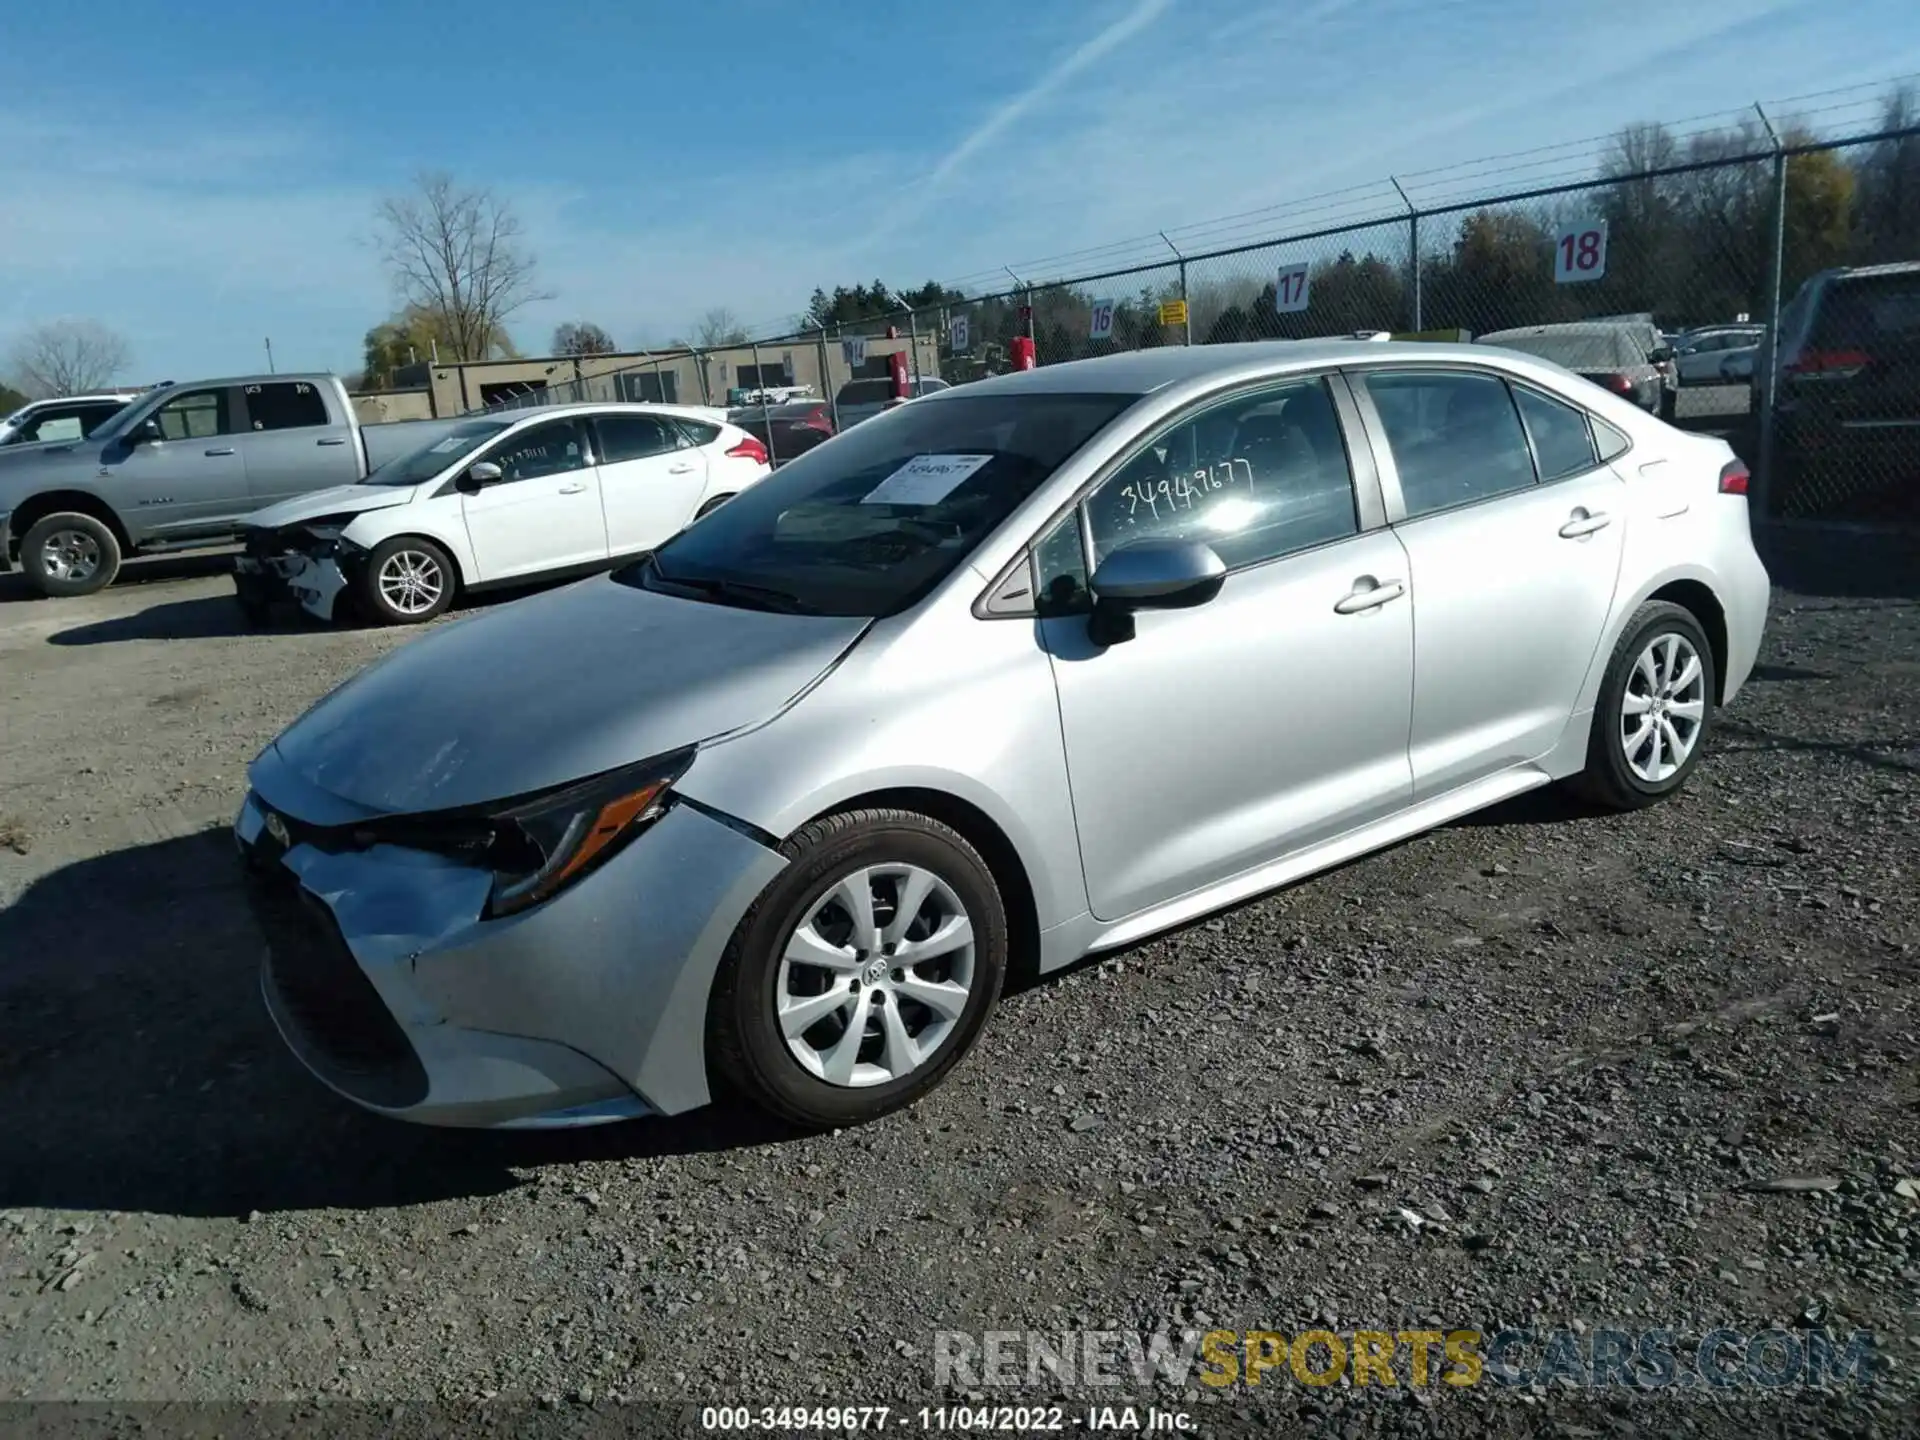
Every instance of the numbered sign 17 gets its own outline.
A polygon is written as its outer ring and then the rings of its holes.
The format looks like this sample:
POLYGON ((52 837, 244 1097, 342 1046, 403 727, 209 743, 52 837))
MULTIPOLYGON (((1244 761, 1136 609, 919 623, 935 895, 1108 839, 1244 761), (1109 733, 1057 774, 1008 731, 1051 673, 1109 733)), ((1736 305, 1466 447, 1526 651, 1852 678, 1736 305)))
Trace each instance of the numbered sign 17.
POLYGON ((949 346, 952 353, 963 354, 969 349, 970 339, 970 326, 969 317, 963 314, 951 317, 949 324, 949 346))
POLYGON ((1275 306, 1278 313, 1305 312, 1310 306, 1310 281, 1308 264, 1300 263, 1280 268, 1277 274, 1275 306))
POLYGON ((862 336, 842 337, 841 345, 845 362, 850 369, 858 369, 865 365, 867 345, 866 337, 862 336))
POLYGON ((1606 273, 1608 229, 1605 220, 1584 222, 1562 229, 1556 239, 1554 257, 1554 278, 1557 283, 1578 283, 1600 280, 1606 273))
POLYGON ((1115 301, 1111 299, 1101 299, 1094 302, 1091 313, 1090 338, 1094 340, 1110 339, 1112 335, 1115 307, 1115 301))

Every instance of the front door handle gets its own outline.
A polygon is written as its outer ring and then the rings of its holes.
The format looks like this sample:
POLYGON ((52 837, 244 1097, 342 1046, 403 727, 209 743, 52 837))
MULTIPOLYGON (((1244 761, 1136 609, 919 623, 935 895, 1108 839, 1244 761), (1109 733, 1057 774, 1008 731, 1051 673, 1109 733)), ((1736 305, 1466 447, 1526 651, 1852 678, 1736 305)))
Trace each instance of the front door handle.
POLYGON ((557 493, 562 494, 574 494, 583 492, 588 487, 583 483, 576 483, 560 487, 557 493))
POLYGON ((680 463, 668 467, 668 474, 681 474, 690 473, 696 469, 695 465, 691 463, 680 463))
POLYGON ((210 457, 217 456, 228 456, 233 455, 235 451, 233 447, 218 447, 205 450, 205 455, 210 457))
POLYGON ((327 437, 316 440, 316 444, 323 447, 334 446, 344 446, 347 442, 346 437, 327 437))
POLYGON ((1375 609, 1403 596, 1407 592, 1404 583, 1397 579, 1377 583, 1370 577, 1363 577, 1356 581, 1354 589, 1335 604, 1334 611, 1343 615, 1361 613, 1375 609))
POLYGON ((1611 524, 1611 518, 1604 512, 1589 512, 1577 508, 1570 519, 1558 529, 1558 535, 1563 538, 1581 538, 1599 531, 1611 524))

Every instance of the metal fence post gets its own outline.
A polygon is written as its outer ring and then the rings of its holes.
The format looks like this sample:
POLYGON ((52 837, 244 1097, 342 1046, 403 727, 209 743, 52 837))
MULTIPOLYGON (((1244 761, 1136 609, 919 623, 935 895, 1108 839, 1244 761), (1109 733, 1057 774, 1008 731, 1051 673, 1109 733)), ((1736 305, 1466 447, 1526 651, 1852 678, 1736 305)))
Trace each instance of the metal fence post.
POLYGON ((1173 243, 1163 230, 1158 235, 1176 257, 1183 317, 1183 345, 1192 346, 1192 329, 1188 283, 1187 261, 1183 254, 1173 243))
POLYGON ((1765 378, 1759 389, 1760 416, 1753 510, 1763 520, 1770 519, 1774 493, 1775 396, 1780 345, 1779 329, 1784 260, 1784 244, 1787 206, 1787 154, 1775 129, 1759 104, 1756 108, 1773 144, 1773 175, 1772 240, 1767 273, 1766 307, 1765 378))
POLYGON ((1390 180, 1408 212, 1411 319, 1411 330, 1417 333, 1423 329, 1422 274, 1419 234, 1419 213, 1397 179, 1390 176, 1390 180))
POLYGON ((913 393, 917 396, 920 392, 921 373, 918 352, 917 313, 913 310, 908 308, 910 351, 913 385, 913 393))
POLYGON ((822 324, 819 337, 820 379, 830 411, 835 434, 839 432, 840 424, 837 400, 837 388, 833 383, 831 377, 826 325, 822 324))
POLYGON ((766 433, 766 441, 770 466, 777 466, 778 462, 777 452, 769 417, 764 376, 761 366, 759 345, 757 341, 751 343, 755 375, 755 384, 761 396, 760 408, 763 427, 766 433))

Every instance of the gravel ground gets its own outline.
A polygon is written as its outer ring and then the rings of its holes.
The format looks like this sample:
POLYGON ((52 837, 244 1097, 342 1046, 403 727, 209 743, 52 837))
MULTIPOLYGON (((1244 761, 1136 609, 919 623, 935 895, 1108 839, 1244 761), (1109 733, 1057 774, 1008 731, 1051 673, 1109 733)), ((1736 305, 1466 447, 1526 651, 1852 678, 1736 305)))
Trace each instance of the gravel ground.
POLYGON ((520 1417, 615 1416, 623 1399, 769 1405, 1067 1401, 1151 1399, 1213 1434, 1912 1433, 1911 1379, 1920 1350, 1920 1155, 1916 783, 1920 762, 1920 572, 1910 546, 1768 549, 1780 588, 1759 674, 1721 723, 1695 784, 1674 802, 1630 817, 1591 816, 1537 795, 1008 997, 977 1053, 925 1104, 860 1131, 795 1138, 730 1109, 563 1136, 447 1134, 378 1122, 335 1100, 285 1056, 256 1000, 257 949, 223 834, 251 755, 309 702, 406 635, 372 630, 241 632, 216 566, 171 561, 87 601, 39 602, 0 587, 0 1399, 526 1401, 520 1417), (1167 1383, 1154 1390, 935 1383, 936 1331, 1310 1329, 1623 1328, 1874 1331, 1881 1375, 1872 1387, 1584 1396, 1555 1387, 1398 1387, 1167 1383))

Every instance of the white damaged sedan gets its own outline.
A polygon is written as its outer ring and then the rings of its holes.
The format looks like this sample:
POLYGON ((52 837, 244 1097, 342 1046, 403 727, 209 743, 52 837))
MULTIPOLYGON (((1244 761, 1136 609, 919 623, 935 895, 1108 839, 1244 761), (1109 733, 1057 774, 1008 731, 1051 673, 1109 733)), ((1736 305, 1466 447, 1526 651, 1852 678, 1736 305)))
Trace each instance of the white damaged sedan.
POLYGON ((235 577, 237 596, 252 620, 264 620, 276 602, 293 602, 318 619, 333 620, 345 598, 366 618, 387 623, 420 623, 441 614, 460 592, 588 573, 645 553, 771 472, 763 442, 725 421, 723 412, 693 407, 607 403, 549 407, 467 419, 413 453, 384 465, 359 484, 319 491, 247 516, 235 577))

